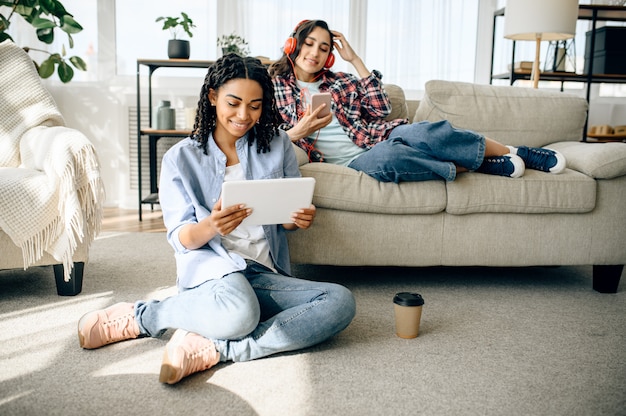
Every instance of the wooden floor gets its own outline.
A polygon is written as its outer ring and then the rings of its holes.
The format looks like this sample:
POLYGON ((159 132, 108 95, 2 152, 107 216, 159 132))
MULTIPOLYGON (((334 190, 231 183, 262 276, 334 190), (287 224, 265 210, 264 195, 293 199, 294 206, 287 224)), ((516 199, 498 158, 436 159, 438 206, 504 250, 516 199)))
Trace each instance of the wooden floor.
POLYGON ((142 214, 142 222, 139 221, 137 210, 128 210, 116 208, 105 208, 101 231, 126 232, 164 232, 165 228, 163 222, 161 211, 156 210, 152 212, 149 210, 144 210, 142 214))

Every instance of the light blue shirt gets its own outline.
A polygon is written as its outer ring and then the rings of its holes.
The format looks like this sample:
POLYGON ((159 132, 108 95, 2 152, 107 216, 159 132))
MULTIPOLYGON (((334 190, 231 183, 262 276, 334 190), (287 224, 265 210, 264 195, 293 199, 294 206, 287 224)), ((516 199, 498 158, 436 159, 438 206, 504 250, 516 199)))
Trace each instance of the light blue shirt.
MULTIPOLYGON (((159 187, 159 199, 167 232, 167 241, 174 247, 177 269, 177 286, 181 289, 193 288, 211 279, 217 279, 233 272, 244 270, 246 266, 245 260, 237 254, 228 252, 221 243, 221 235, 217 235, 200 249, 187 250, 178 239, 181 227, 189 223, 196 223, 210 215, 212 208, 219 198, 226 171, 226 157, 209 136, 206 156, 198 143, 190 138, 186 138, 175 145, 166 152, 162 162, 159 187)), ((246 179, 265 179, 301 176, 292 143, 284 131, 280 131, 270 144, 271 151, 257 154, 256 143, 249 147, 246 135, 236 142, 236 151, 246 179)), ((286 230, 280 225, 262 226, 269 245, 271 257, 278 272, 286 275, 290 274, 290 262, 286 234, 286 230)))

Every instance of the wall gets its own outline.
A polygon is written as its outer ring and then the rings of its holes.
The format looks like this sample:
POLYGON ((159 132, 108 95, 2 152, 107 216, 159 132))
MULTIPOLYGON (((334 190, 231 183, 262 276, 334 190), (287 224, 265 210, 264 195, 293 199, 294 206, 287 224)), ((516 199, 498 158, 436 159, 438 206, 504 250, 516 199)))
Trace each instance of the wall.
MULTIPOLYGON (((135 78, 128 78, 117 84, 111 84, 91 82, 85 83, 71 83, 63 86, 60 82, 45 80, 46 87, 50 90, 65 119, 67 125, 83 132, 91 139, 98 153, 107 196, 105 206, 134 209, 138 206, 136 189, 131 189, 131 164, 136 165, 135 161, 131 161, 130 147, 137 139, 134 133, 129 132, 129 107, 136 108, 136 87, 135 78)), ((153 89, 153 102, 155 106, 161 98, 171 100, 173 105, 186 106, 195 106, 202 79, 187 80, 157 80, 156 85, 153 89), (171 81, 170 87, 158 86, 171 81)), ((147 91, 142 87, 142 107, 147 101, 147 91)), ((148 171, 144 168, 144 191, 148 185, 148 171)), ((147 86, 147 80, 142 80, 142 86, 147 86)), ((148 205, 143 209, 149 209, 148 205)))

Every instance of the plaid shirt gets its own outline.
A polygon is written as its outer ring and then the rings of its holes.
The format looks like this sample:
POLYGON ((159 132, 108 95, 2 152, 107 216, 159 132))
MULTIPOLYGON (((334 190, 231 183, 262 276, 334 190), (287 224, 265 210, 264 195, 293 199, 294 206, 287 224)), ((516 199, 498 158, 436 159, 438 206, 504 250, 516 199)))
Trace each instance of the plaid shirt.
MULTIPOLYGON (((407 119, 397 119, 390 121, 384 119, 391 111, 391 105, 387 95, 382 87, 380 72, 374 70, 370 76, 361 79, 351 74, 340 72, 336 73, 328 71, 321 77, 320 91, 331 93, 332 100, 331 107, 338 121, 352 141, 359 147, 369 149, 377 143, 387 139, 392 129, 399 125, 408 123, 407 119)), ((292 73, 287 77, 277 76, 273 78, 277 106, 283 121, 281 129, 288 130, 296 125, 298 121, 298 111, 301 107, 300 89, 292 73)), ((297 144, 306 150, 307 140, 302 138, 297 144)))

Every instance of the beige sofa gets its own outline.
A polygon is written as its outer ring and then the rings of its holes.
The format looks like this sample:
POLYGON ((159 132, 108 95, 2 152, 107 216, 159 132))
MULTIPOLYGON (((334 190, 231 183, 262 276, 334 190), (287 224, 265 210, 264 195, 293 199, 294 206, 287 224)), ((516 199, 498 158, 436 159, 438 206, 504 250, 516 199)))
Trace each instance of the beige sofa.
MULTIPOLYGON (((549 147, 561 151, 568 159, 568 169, 559 176, 528 169, 522 178, 513 179, 471 172, 459 174, 454 182, 436 181, 409 183, 382 183, 351 169, 324 163, 308 163, 303 152, 297 149, 302 175, 316 178, 314 202, 318 209, 315 225, 305 233, 289 233, 292 263, 299 264, 383 266, 512 266, 593 265, 593 288, 601 292, 616 292, 626 258, 626 143, 581 143, 587 110, 586 99, 558 92, 433 80, 425 86, 425 94, 413 116, 413 121, 447 119, 456 127, 472 129, 506 144, 549 147)), ((407 106, 401 88, 387 86, 396 116, 407 116, 407 106)))
POLYGON ((49 92, 45 89, 29 56, 9 39, 0 44, 0 131, 0 270, 53 265, 58 295, 75 295, 81 292, 84 266, 88 259, 89 247, 100 228, 104 190, 95 148, 85 135, 64 125, 64 120, 49 92))

